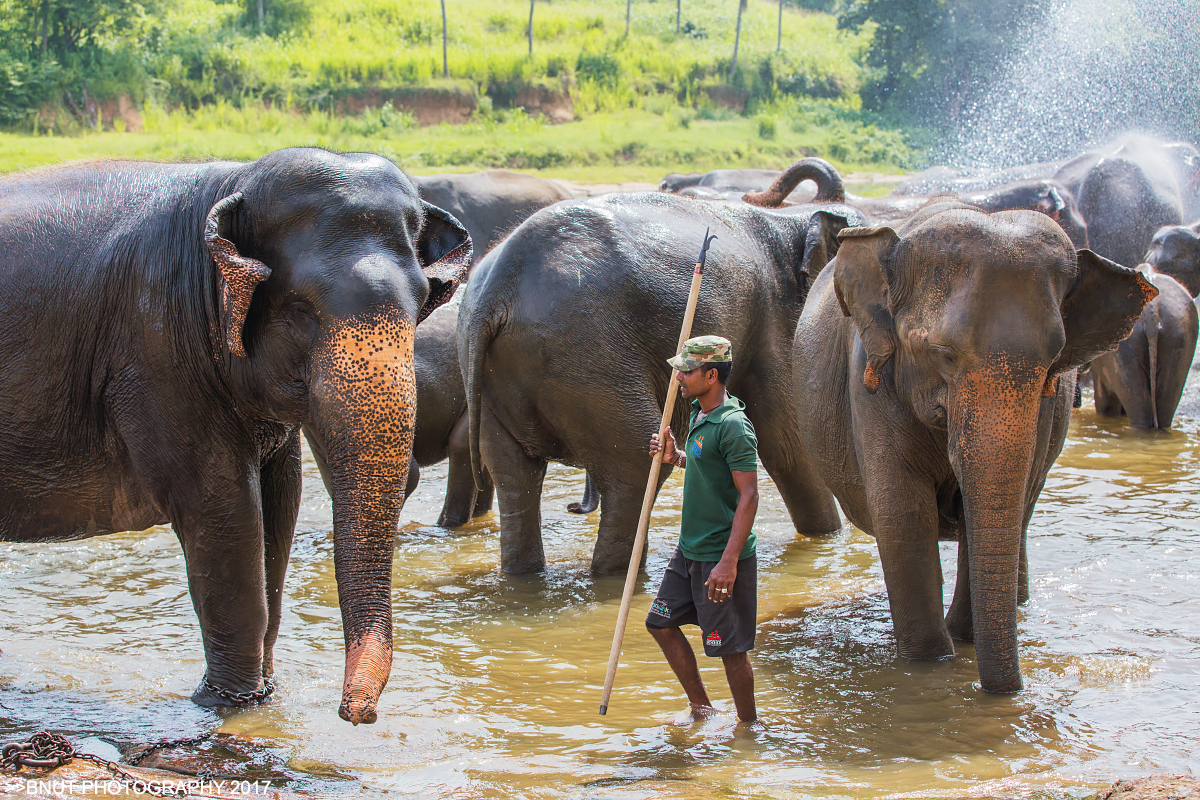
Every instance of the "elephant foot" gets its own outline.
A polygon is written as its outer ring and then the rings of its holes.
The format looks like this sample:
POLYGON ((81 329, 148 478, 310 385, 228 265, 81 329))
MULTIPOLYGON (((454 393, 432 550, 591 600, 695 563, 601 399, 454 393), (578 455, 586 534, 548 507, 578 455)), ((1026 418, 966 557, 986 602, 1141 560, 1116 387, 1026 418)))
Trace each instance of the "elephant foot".
POLYGON ((275 691, 275 685, 273 679, 269 676, 263 678, 256 689, 248 691, 237 692, 212 684, 206 675, 191 696, 192 701, 203 708, 243 708, 247 706, 266 703, 275 691))
POLYGON ((948 634, 944 631, 898 643, 899 655, 905 659, 918 661, 945 660, 953 658, 955 654, 955 648, 948 634))
POLYGON ((502 551, 501 566, 503 572, 510 575, 519 575, 544 572, 546 564, 543 552, 518 556, 505 556, 502 551))
POLYGON ((567 505, 567 510, 569 513, 585 515, 595 511, 595 507, 588 508, 579 502, 572 502, 567 505))
POLYGON ((463 518, 459 515, 450 515, 443 513, 436 522, 437 527, 449 529, 456 529, 466 524, 469 520, 463 518))

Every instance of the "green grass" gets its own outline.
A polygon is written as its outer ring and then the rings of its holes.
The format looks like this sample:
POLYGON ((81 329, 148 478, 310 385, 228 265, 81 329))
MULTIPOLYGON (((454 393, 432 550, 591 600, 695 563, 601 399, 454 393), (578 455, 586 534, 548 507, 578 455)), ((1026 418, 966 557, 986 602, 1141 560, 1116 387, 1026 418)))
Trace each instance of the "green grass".
POLYGON ((147 111, 143 133, 94 133, 70 136, 0 133, 0 173, 85 158, 126 158, 160 160, 254 159, 271 150, 291 146, 317 146, 344 151, 370 151, 385 155, 407 170, 420 173, 505 167, 588 182, 641 180, 657 182, 665 172, 744 166, 779 168, 806 154, 826 157, 844 171, 898 172, 912 155, 899 134, 863 122, 859 111, 833 101, 779 101, 748 117, 723 109, 688 109, 673 105, 658 113, 643 108, 591 114, 573 123, 552 125, 518 112, 499 112, 463 125, 441 125, 418 128, 400 114, 388 119, 376 110, 345 119, 322 111, 294 112, 255 106, 238 109, 223 101, 194 111, 147 111))

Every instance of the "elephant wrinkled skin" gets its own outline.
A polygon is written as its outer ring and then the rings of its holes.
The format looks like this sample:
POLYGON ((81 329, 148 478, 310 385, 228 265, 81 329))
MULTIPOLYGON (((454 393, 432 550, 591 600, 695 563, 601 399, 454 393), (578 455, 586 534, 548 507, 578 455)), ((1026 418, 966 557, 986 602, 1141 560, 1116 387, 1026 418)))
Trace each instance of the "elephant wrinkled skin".
MULTIPOLYGON (((836 249, 836 231, 863 218, 856 210, 841 205, 797 206, 773 212, 741 203, 699 202, 670 194, 633 192, 562 203, 534 215, 480 263, 467 287, 459 316, 459 344, 470 416, 471 457, 477 478, 486 466, 496 483, 501 523, 502 569, 515 574, 544 568, 539 495, 548 460, 586 467, 601 495, 601 519, 591 567, 597 574, 621 571, 628 563, 650 463, 645 447, 660 418, 671 372, 664 360, 674 355, 695 261, 706 227, 718 236, 710 251, 692 335, 717 333, 733 341, 734 363, 728 389, 747 404, 746 413, 758 430, 761 460, 782 493, 798 531, 813 534, 835 532, 840 525, 832 498, 813 474, 796 436, 789 401, 791 378, 786 356, 808 283, 836 249)), ((676 431, 685 430, 687 406, 679 403, 673 424, 676 431)))
POLYGON ((275 152, 254 162, 177 165, 109 161, 27 173, 0 181, 0 371, 5 387, 0 394, 0 539, 21 542, 67 540, 170 523, 183 547, 191 596, 199 619, 208 670, 192 699, 206 706, 232 706, 269 693, 284 581, 300 500, 300 428, 307 431, 332 489, 335 567, 345 636, 346 665, 340 716, 354 723, 373 722, 392 657, 391 562, 413 437, 413 340, 416 323, 451 296, 469 265, 471 250, 465 229, 445 212, 419 200, 415 188, 393 164, 377 156, 298 149, 275 152))
POLYGON ((1025 529, 1048 471, 1066 436, 1077 367, 1113 347, 1127 335, 1156 289, 1141 275, 1083 250, 1077 253, 1061 229, 1043 214, 1028 211, 984 212, 957 202, 934 202, 898 227, 844 229, 841 248, 814 284, 793 338, 795 420, 817 471, 854 524, 876 538, 884 572, 898 650, 907 659, 935 659, 954 655, 952 638, 975 641, 982 687, 989 692, 1015 692, 1023 687, 1016 649, 1017 600, 1027 597, 1025 529), (959 540, 958 580, 948 616, 944 620, 938 534, 955 534, 959 540))

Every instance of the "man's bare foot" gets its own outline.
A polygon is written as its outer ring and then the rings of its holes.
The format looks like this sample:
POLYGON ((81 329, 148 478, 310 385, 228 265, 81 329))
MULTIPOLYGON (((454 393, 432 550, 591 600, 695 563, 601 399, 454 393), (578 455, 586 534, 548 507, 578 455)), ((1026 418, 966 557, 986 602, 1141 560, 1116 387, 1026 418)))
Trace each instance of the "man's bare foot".
POLYGON ((687 726, 692 724, 697 721, 704 720, 714 716, 719 713, 716 709, 711 706, 693 704, 689 704, 686 708, 680 711, 672 720, 672 724, 679 726, 687 726))

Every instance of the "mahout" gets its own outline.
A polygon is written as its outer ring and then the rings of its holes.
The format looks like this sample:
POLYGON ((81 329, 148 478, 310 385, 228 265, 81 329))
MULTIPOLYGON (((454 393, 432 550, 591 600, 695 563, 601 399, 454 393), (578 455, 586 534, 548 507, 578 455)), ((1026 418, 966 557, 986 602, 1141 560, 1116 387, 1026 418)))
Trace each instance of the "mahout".
POLYGON ((64 541, 170 523, 183 548, 189 585, 203 640, 207 669, 192 699, 204 706, 237 706, 269 695, 284 581, 301 495, 300 434, 304 427, 332 494, 335 569, 344 630, 346 665, 339 715, 352 723, 373 722, 392 659, 391 569, 394 540, 412 446, 415 400, 413 344, 416 323, 451 296, 471 261, 467 231, 449 214, 420 200, 411 182, 391 162, 374 155, 291 148, 245 163, 165 164, 116 161, 84 163, 16 175, 0 182, 0 461, 6 478, 0 490, 0 539, 19 542, 64 541))
POLYGON ((1196 306, 1190 292, 1173 277, 1156 272, 1147 263, 1138 267, 1159 291, 1159 295, 1147 304, 1131 333, 1117 348, 1094 359, 1090 367, 1094 391, 1094 403, 1097 413, 1108 416, 1126 415, 1134 427, 1149 429, 1170 429, 1190 371, 1196 347, 1199 325, 1196 306))
MULTIPOLYGON (((547 462, 552 460, 587 468, 601 496, 601 519, 592 561, 593 572, 610 573, 625 569, 629 559, 649 466, 645 443, 655 431, 670 375, 664 361, 674 354, 698 247, 708 227, 719 237, 711 248, 692 335, 715 333, 730 339, 740 359, 728 390, 741 399, 760 436, 760 459, 780 490, 797 530, 810 535, 837 531, 839 519, 831 496, 813 473, 797 437, 790 401, 791 383, 788 353, 809 280, 836 250, 836 231, 862 221, 860 212, 840 204, 815 204, 774 211, 739 203, 701 202, 665 193, 629 193, 559 203, 532 216, 478 265, 465 291, 459 315, 458 339, 467 392, 472 466, 479 484, 486 469, 495 481, 501 528, 501 566, 510 574, 540 570, 545 564, 541 538, 540 495, 547 462)), ((681 436, 687 421, 682 405, 672 423, 681 436)), ((814 168, 810 175, 822 181, 832 172, 814 168)), ((821 187, 826 195, 842 191, 839 185, 821 187)))
POLYGON ((1077 252, 1061 229, 1044 214, 1027 211, 986 212, 955 200, 931 203, 899 225, 849 228, 840 232, 841 248, 815 281, 795 333, 792 355, 795 371, 790 395, 803 446, 816 470, 852 522, 877 540, 899 655, 911 659, 938 659, 954 655, 953 640, 974 641, 982 688, 991 692, 1016 692, 1022 687, 1017 644, 1017 606, 1029 596, 1024 533, 1046 476, 1065 439, 1078 366, 1117 346, 1158 291, 1142 275, 1085 250, 1077 252), (959 539, 959 564, 953 602, 944 617, 938 537, 959 539))
POLYGON ((450 213, 466 227, 472 239, 475 263, 534 212, 561 200, 572 199, 573 195, 561 182, 501 169, 494 169, 462 174, 446 173, 423 176, 410 176, 422 199, 450 213))

